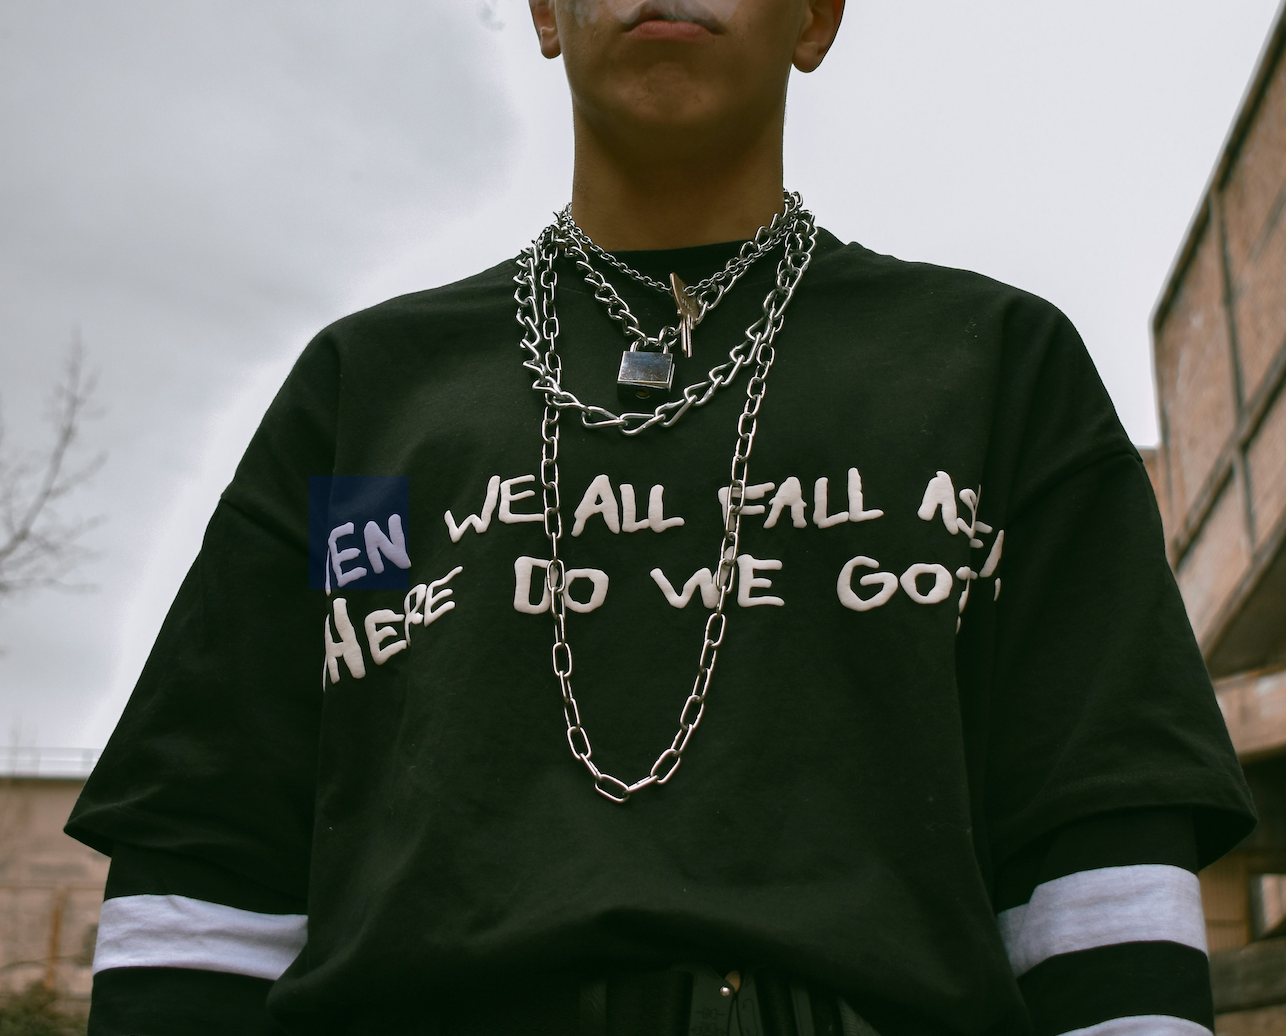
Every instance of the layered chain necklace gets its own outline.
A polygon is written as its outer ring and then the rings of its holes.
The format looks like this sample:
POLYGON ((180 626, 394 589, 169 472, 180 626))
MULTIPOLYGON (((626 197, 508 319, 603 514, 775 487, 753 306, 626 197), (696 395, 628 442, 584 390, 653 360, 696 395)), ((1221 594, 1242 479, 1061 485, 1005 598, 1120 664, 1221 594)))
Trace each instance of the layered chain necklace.
POLYGON ((748 479, 748 467, 768 375, 775 358, 773 342, 784 322, 784 313, 810 263, 817 235, 814 218, 791 193, 781 214, 757 233, 721 271, 690 289, 673 273, 669 286, 636 270, 593 244, 564 210, 519 257, 516 284, 517 319, 523 330, 524 366, 535 374, 532 388, 544 396, 540 477, 543 493, 543 523, 551 554, 546 574, 553 624, 552 666, 560 686, 568 744, 574 757, 586 767, 598 792, 614 802, 625 803, 633 793, 649 785, 666 783, 674 774, 703 715, 716 660, 727 629, 725 609, 738 559, 742 504, 748 479), (677 733, 643 777, 628 783, 598 768, 572 687, 573 659, 566 628, 565 565, 558 552, 562 529, 558 458, 560 413, 564 410, 576 410, 587 428, 615 428, 630 436, 654 426, 671 427, 693 406, 703 406, 747 364, 753 365, 732 458, 727 507, 715 578, 717 601, 706 623, 694 684, 681 709, 677 733), (774 283, 763 300, 762 313, 729 352, 728 358, 709 370, 703 379, 683 387, 679 398, 660 403, 650 412, 617 412, 582 401, 561 385, 561 359, 556 349, 559 329, 555 300, 558 253, 568 255, 626 335, 629 348, 624 355, 617 387, 622 398, 646 398, 661 385, 625 379, 651 373, 629 359, 636 355, 665 357, 673 375, 671 348, 680 343, 690 355, 693 329, 758 258, 784 244, 774 283), (678 319, 652 339, 645 335, 626 303, 590 262, 590 254, 644 285, 674 295, 678 319))
POLYGON ((671 352, 676 334, 681 341, 684 357, 692 357, 692 330, 747 270, 760 258, 782 244, 800 208, 799 195, 786 195, 783 211, 744 245, 723 269, 690 288, 673 272, 668 285, 635 269, 593 243, 570 216, 570 205, 557 215, 564 250, 582 272, 596 299, 605 305, 609 315, 620 324, 630 344, 623 356, 618 380, 618 394, 623 402, 632 403, 634 398, 647 399, 655 392, 670 393, 675 367, 671 352), (678 324, 666 328, 654 339, 645 335, 631 311, 610 283, 593 267, 586 252, 592 252, 597 258, 645 286, 663 294, 672 293, 678 314, 678 324))

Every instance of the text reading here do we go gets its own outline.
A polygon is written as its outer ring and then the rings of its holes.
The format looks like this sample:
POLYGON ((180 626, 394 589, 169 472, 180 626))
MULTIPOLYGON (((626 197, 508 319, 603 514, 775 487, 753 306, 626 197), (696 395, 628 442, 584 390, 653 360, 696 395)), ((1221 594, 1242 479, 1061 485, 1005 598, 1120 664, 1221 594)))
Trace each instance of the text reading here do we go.
MULTIPOLYGON (((900 590, 917 605, 936 605, 949 599, 959 581, 958 613, 964 614, 975 581, 994 580, 993 597, 998 600, 1002 586, 998 573, 1005 531, 996 532, 979 517, 980 489, 957 490, 949 474, 939 470, 927 485, 915 516, 928 523, 939 519, 951 535, 963 535, 984 560, 978 569, 966 564, 953 571, 939 563, 917 562, 900 573, 880 569, 879 561, 861 554, 847 561, 838 572, 835 587, 839 603, 853 612, 867 612, 886 605, 900 590), (982 538, 994 532, 989 544, 982 538)), ((361 621, 361 638, 342 596, 335 598, 325 624, 325 680, 339 682, 341 660, 354 679, 365 677, 367 656, 378 666, 410 646, 412 626, 427 627, 456 607, 450 583, 464 568, 458 565, 437 580, 410 587, 399 611, 387 608, 373 610, 361 621)), ((365 583, 369 572, 383 573, 388 565, 407 570, 411 564, 400 515, 390 514, 383 525, 369 520, 361 532, 353 521, 333 527, 326 538, 325 589, 365 583)), ((612 533, 662 532, 685 525, 683 517, 665 515, 664 486, 652 486, 643 518, 633 485, 620 484, 619 497, 607 474, 593 478, 572 514, 571 537, 581 536, 590 520, 601 520, 612 533)), ((458 543, 467 533, 486 534, 495 518, 504 525, 544 521, 541 512, 524 509, 535 495, 533 474, 507 479, 491 476, 481 510, 457 522, 450 510, 443 517, 452 542, 458 543)), ((800 480, 792 475, 779 484, 768 482, 747 486, 741 511, 743 519, 762 515, 764 529, 786 522, 796 528, 807 528, 810 505, 800 480)), ((810 523, 821 529, 881 519, 885 511, 865 507, 859 469, 848 469, 846 509, 832 513, 828 478, 818 478, 813 485, 810 523)), ((782 561, 741 554, 731 575, 739 607, 785 606, 786 601, 772 593, 771 573, 782 569, 782 561)), ((514 561, 513 608, 521 614, 538 615, 550 610, 551 592, 545 574, 549 561, 522 555, 514 561)), ((674 608, 686 608, 698 595, 705 608, 714 609, 719 591, 711 568, 702 568, 677 584, 659 567, 649 572, 663 598, 674 608)), ((605 603, 611 585, 607 572, 593 568, 568 568, 563 589, 568 610, 581 614, 595 611, 605 603)), ((717 493, 726 520, 729 492, 726 486, 717 493)))

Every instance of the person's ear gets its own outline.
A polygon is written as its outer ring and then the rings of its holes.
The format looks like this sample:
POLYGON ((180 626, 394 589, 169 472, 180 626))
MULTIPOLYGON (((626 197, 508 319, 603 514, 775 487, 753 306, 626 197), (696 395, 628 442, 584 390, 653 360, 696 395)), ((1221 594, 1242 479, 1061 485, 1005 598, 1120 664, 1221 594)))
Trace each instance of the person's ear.
MULTIPOLYGON (((805 74, 814 71, 821 63, 834 41, 845 9, 845 0, 806 0, 806 17, 793 56, 794 67, 805 74)), ((532 0, 533 12, 537 0, 532 0)))
POLYGON ((554 0, 528 0, 534 26, 539 40, 542 54, 547 58, 552 59, 558 57, 561 52, 554 0))

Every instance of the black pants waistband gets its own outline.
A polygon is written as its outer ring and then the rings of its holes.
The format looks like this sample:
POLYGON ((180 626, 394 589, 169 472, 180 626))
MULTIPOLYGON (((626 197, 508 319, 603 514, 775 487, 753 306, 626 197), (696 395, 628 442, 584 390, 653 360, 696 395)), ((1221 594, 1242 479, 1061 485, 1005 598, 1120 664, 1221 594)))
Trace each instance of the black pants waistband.
POLYGON ((655 1036, 880 1036, 852 1007, 833 994, 771 972, 720 973, 700 966, 651 971, 618 973, 590 979, 568 976, 547 977, 527 982, 499 981, 457 991, 453 996, 437 997, 432 1017, 424 1010, 365 1019, 348 1027, 345 1036, 655 1036))

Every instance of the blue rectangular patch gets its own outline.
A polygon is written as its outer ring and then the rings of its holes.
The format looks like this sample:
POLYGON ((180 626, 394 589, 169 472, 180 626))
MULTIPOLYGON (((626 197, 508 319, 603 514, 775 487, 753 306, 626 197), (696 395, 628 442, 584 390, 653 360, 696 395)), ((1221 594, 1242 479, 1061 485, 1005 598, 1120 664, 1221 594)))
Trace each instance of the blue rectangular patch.
POLYGON ((309 476, 309 587, 333 593, 356 589, 409 589, 409 480, 407 476, 309 476))

